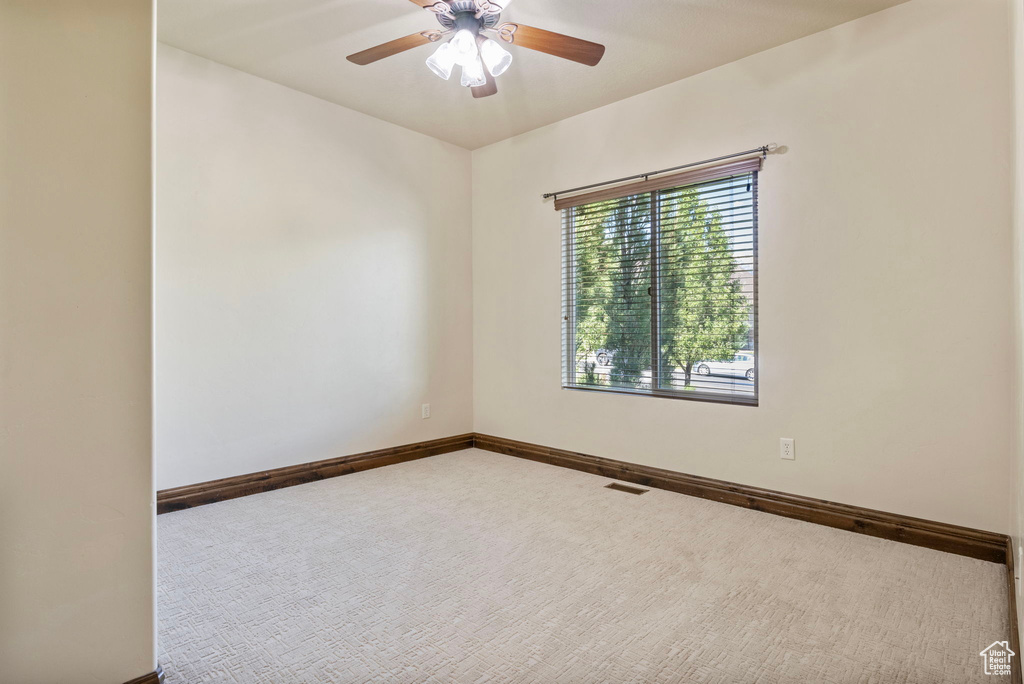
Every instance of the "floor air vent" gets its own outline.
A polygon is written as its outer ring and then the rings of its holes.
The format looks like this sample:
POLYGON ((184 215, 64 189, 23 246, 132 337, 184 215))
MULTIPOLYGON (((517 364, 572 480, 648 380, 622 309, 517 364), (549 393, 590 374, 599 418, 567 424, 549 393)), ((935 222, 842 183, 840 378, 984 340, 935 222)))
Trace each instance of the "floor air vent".
POLYGON ((631 494, 639 495, 643 494, 649 491, 649 490, 629 486, 614 482, 605 486, 607 488, 631 494))

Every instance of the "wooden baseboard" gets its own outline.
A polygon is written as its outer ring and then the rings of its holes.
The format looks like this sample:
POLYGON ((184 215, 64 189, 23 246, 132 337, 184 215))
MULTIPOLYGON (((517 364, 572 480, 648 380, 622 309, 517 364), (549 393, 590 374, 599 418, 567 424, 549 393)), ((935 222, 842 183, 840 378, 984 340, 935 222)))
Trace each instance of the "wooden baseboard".
POLYGON ((254 473, 164 490, 157 491, 157 513, 161 514, 253 494, 296 485, 464 449, 471 448, 473 443, 473 433, 422 442, 254 473))
POLYGON ((744 485, 477 433, 467 434, 411 444, 164 490, 157 492, 157 513, 164 513, 445 453, 473 447, 586 472, 614 479, 699 497, 854 532, 1008 565, 1008 536, 1000 534, 744 485))
POLYGON ((126 682, 125 684, 164 684, 165 679, 163 671, 160 665, 158 664, 155 671, 126 682))
POLYGON ((474 447, 486 450, 573 469, 614 479, 685 494, 845 530, 998 563, 1007 563, 1007 535, 1000 534, 921 519, 692 475, 476 433, 474 437, 474 447))

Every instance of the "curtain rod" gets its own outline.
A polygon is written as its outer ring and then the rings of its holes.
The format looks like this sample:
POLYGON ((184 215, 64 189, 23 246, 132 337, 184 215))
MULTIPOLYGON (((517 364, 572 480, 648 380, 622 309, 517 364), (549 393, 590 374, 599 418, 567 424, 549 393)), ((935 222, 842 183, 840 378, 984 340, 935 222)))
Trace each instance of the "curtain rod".
POLYGON ((647 180, 650 176, 654 176, 669 172, 729 159, 759 153, 764 157, 773 149, 773 143, 745 151, 713 158, 655 171, 625 177, 578 187, 561 191, 543 194, 542 199, 546 199, 576 192, 593 188, 616 184, 641 178, 647 180))

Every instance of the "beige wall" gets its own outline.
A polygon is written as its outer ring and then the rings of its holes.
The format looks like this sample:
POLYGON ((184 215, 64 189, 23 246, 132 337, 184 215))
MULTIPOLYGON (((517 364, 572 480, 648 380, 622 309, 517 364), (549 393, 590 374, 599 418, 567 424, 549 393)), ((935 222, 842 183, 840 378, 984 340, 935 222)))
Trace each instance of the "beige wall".
POLYGON ((475 413, 477 431, 707 476, 1001 532, 1007 531, 1010 509, 1007 479, 1013 442, 1014 375, 1011 225, 1011 105, 1006 0, 917 0, 473 152, 475 413), (560 390, 560 220, 541 193, 750 148, 770 141, 789 148, 785 154, 769 156, 760 180, 760 300, 761 402, 758 408, 560 390), (796 438, 796 461, 782 461, 778 455, 779 437, 796 438))
POLYGON ((1012 38, 1010 58, 1013 66, 1015 131, 1014 150, 1015 154, 1014 181, 1014 238, 1015 270, 1014 292, 1016 297, 1015 321, 1016 327, 1016 440, 1012 470, 1012 477, 1008 478, 1011 488, 1011 516, 1010 531, 1017 554, 1015 560, 1015 572, 1017 579, 1017 606, 1019 623, 1024 615, 1024 598, 1021 577, 1024 572, 1024 549, 1021 544, 1024 527, 1024 0, 1010 0, 1010 23, 1012 38))
POLYGON ((465 150, 160 44, 157 55, 157 164, 155 439, 158 489, 468 432, 472 429, 470 154, 465 150), (421 420, 421 403, 431 403, 432 418, 421 420))
POLYGON ((66 682, 120 683, 152 671, 155 665, 151 443, 151 130, 152 6, 146 0, 53 0, 46 2, 0 0, 0 474, 0 681, 20 684, 66 682))

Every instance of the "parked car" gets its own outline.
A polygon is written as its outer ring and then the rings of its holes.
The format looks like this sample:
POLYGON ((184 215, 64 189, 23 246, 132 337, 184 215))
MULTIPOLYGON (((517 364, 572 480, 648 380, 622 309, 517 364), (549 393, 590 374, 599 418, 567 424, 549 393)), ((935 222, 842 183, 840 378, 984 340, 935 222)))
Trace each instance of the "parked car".
POLYGON ((755 365, 754 356, 749 353, 742 352, 735 355, 734 359, 726 361, 701 361, 694 365, 694 369, 698 375, 717 375, 743 377, 750 381, 754 381, 755 373, 755 365))

